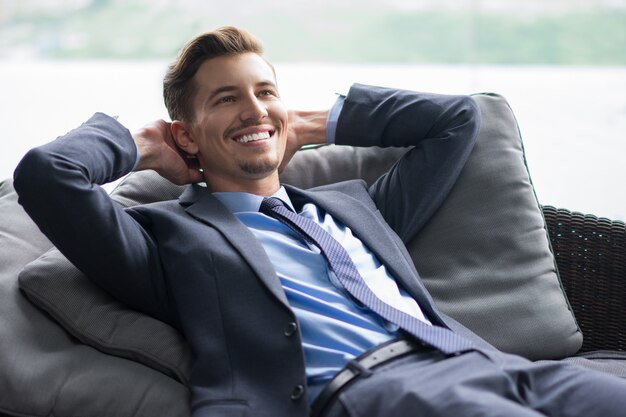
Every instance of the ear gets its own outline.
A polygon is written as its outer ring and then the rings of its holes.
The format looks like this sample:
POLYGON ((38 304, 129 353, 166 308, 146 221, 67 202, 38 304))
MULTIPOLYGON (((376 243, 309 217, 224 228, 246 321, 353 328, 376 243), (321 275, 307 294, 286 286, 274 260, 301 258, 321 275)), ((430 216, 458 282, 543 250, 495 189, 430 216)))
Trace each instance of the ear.
POLYGON ((171 123, 170 127, 172 136, 178 147, 182 150, 191 155, 196 155, 198 152, 198 146, 194 139, 192 134, 187 124, 184 122, 176 120, 171 123))

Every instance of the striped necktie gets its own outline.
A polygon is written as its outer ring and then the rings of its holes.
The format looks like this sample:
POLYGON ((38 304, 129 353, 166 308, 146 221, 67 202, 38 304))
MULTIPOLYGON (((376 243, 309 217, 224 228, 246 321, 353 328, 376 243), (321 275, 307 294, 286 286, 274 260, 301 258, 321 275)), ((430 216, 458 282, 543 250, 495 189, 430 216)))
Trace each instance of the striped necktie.
POLYGON ((422 342, 438 350, 443 353, 451 355, 475 349, 472 343, 444 327, 429 325, 414 317, 380 300, 367 285, 361 276, 346 250, 327 232, 314 222, 291 211, 280 199, 272 197, 263 200, 260 208, 260 212, 278 220, 290 227, 309 242, 317 246, 342 285, 354 298, 386 320, 396 325, 422 342))

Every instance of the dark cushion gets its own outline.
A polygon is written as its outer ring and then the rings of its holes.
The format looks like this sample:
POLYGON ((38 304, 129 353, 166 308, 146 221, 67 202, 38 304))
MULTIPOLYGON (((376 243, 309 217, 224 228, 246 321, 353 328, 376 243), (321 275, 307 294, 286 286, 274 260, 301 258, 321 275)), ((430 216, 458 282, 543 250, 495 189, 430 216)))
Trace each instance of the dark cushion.
MULTIPOLYGON (((610 374, 622 378, 626 378, 626 352, 620 351, 593 351, 576 355, 576 356, 566 358, 561 361, 601 372, 610 374)), ((545 362, 543 361, 538 361, 538 363, 545 362)))

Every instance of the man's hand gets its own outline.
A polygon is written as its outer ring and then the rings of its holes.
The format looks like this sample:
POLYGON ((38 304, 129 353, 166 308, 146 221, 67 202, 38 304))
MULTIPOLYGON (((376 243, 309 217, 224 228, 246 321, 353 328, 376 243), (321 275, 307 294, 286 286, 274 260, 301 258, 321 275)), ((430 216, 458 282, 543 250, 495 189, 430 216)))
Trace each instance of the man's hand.
POLYGON ((291 110, 288 112, 289 120, 287 134, 287 139, 285 153, 279 167, 279 172, 282 172, 293 156, 302 146, 307 145, 326 144, 326 124, 328 117, 329 110, 317 111, 297 111, 291 110))
POLYGON ((163 120, 155 120, 132 134, 133 138, 137 146, 140 158, 136 171, 148 169, 152 169, 173 183, 179 185, 204 181, 196 158, 181 151, 176 145, 171 133, 170 124, 163 120))

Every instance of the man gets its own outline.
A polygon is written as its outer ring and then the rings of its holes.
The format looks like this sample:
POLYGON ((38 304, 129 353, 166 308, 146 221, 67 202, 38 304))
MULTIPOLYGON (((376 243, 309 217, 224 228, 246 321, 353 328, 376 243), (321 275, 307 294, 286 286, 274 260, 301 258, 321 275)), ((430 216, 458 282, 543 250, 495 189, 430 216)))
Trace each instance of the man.
POLYGON ((261 55, 261 46, 245 32, 234 28, 223 28, 190 41, 164 79, 164 99, 173 122, 157 121, 132 134, 107 115, 98 114, 60 139, 29 152, 15 171, 15 186, 23 206, 48 237, 78 268, 124 303, 178 327, 189 341, 194 355, 191 383, 193 416, 306 416, 312 414, 334 416, 430 416, 495 415, 501 416, 584 415, 618 416, 625 410, 625 381, 559 364, 536 366, 521 358, 503 354, 437 310, 412 265, 403 244, 412 238, 438 207, 454 183, 473 146, 479 127, 479 112, 471 98, 425 94, 356 85, 327 112, 288 112, 281 102, 273 68, 261 55), (363 146, 414 146, 393 168, 370 187, 358 180, 306 191, 279 185, 278 171, 302 145, 327 142, 363 146), (123 210, 95 185, 111 181, 133 170, 153 169, 177 184, 205 182, 190 186, 179 199, 123 210))

